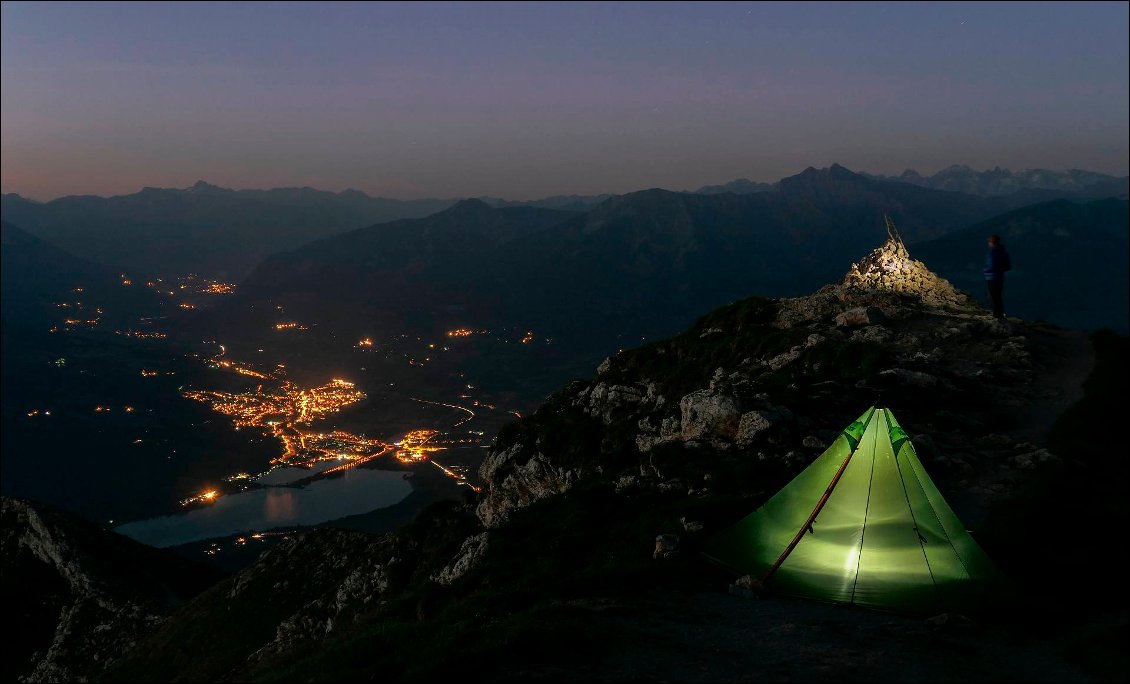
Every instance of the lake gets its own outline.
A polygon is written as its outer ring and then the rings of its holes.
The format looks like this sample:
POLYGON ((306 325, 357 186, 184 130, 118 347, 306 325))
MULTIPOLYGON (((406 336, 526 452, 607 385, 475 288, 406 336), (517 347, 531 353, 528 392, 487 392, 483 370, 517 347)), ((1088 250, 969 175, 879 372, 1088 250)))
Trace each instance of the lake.
POLYGON ((317 524, 345 516, 368 512, 394 505, 410 495, 412 488, 405 472, 356 468, 343 471, 340 476, 317 481, 303 487, 270 487, 221 497, 209 506, 182 513, 133 522, 116 527, 114 531, 145 544, 157 547, 169 547, 215 537, 269 530, 275 528, 317 524))

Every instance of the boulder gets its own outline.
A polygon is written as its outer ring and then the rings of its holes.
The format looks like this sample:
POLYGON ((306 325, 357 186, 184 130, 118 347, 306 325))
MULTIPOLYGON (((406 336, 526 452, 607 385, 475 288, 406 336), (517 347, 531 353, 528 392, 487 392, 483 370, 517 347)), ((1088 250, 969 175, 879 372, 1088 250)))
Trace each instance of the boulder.
POLYGON ((790 411, 782 406, 771 406, 766 408, 750 411, 742 414, 739 421, 736 439, 738 444, 747 445, 753 441, 762 433, 775 425, 792 417, 790 411))
POLYGON ((486 485, 483 496, 476 509, 476 514, 485 527, 495 527, 508 519, 511 512, 529 505, 536 501, 569 491, 583 474, 579 471, 557 467, 540 450, 524 462, 525 446, 519 443, 489 454, 480 468, 480 478, 486 485))
POLYGON ((843 311, 835 316, 834 321, 836 326, 841 327, 853 327, 873 325, 886 320, 886 317, 880 309, 872 306, 866 307, 856 307, 843 311))
POLYGON ((714 436, 732 439, 737 436, 741 414, 739 401, 734 395, 716 394, 709 390, 699 390, 683 397, 680 401, 681 423, 681 436, 684 441, 693 440, 714 436))
POLYGON ((455 556, 440 572, 434 575, 429 579, 448 587, 480 563, 488 547, 489 532, 485 532, 466 538, 455 556))
POLYGON ((621 409, 632 408, 640 403, 644 397, 643 390, 637 387, 624 385, 614 385, 598 382, 587 391, 580 394, 574 404, 582 403, 585 414, 600 418, 605 425, 611 424, 615 419, 616 412, 621 409))

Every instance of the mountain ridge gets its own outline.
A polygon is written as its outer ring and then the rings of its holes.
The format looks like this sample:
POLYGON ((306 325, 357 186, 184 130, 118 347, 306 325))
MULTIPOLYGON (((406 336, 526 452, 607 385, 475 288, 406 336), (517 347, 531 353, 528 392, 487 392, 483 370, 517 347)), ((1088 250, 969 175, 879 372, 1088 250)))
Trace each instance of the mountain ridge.
MULTIPOLYGON (((413 200, 397 200, 372 196, 353 188, 334 193, 305 186, 267 189, 229 189, 200 180, 186 188, 146 187, 136 193, 103 197, 92 195, 69 195, 41 203, 9 192, 0 199, 6 219, 72 252, 85 254, 109 267, 147 275, 184 275, 191 272, 210 277, 239 279, 270 253, 346 230, 404 218, 420 218, 449 206, 458 200, 428 198, 413 200), (214 246, 222 242, 231 248, 223 253, 214 246)), ((980 172, 956 165, 927 178, 910 171, 895 177, 857 173, 871 179, 951 191, 960 190, 979 196, 1015 196, 1012 206, 1065 196, 1076 197, 1126 195, 1129 180, 1087 171, 1056 172, 1038 169, 1014 174, 1006 169, 980 172)), ((527 206, 585 212, 618 195, 558 195, 524 202, 487 197, 479 198, 494 207, 527 206)), ((692 194, 755 194, 779 192, 782 183, 816 170, 811 168, 771 184, 740 179, 721 186, 704 186, 692 194)), ((833 175, 847 170, 838 164, 832 164, 833 175)))
MULTIPOLYGON (((1047 169, 1026 169, 1016 172, 999 167, 977 171, 965 164, 954 164, 926 177, 910 168, 897 175, 889 175, 859 172, 863 176, 876 180, 904 183, 932 189, 963 192, 981 196, 996 196, 1041 190, 1067 192, 1080 197, 1118 196, 1126 194, 1130 177, 1076 169, 1059 171, 1047 169)), ((741 194, 771 191, 779 186, 780 181, 772 183, 756 182, 741 178, 725 184, 703 186, 693 192, 701 194, 718 194, 726 192, 741 194)))

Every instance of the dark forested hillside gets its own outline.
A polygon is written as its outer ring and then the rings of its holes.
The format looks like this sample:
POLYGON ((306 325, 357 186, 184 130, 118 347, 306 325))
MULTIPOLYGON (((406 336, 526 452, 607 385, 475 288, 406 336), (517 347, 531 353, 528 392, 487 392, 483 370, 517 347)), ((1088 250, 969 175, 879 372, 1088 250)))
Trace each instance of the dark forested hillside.
POLYGON ((102 319, 106 321, 136 320, 137 316, 152 313, 157 309, 157 299, 152 292, 142 287, 123 286, 121 275, 105 267, 74 255, 46 242, 5 220, 0 228, 3 324, 6 332, 13 333, 17 330, 39 335, 45 334, 51 326, 65 318, 102 319), (85 299, 84 307, 74 307, 76 301, 82 304, 85 299), (71 308, 59 309, 60 304, 66 304, 71 308))

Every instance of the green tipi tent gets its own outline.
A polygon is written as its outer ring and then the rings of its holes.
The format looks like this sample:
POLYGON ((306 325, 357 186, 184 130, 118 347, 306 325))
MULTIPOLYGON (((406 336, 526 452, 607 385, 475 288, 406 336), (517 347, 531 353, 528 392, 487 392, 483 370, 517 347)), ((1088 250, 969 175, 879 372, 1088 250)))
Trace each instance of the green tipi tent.
POLYGON ((1002 585, 999 571, 966 531, 923 468, 906 433, 889 410, 872 408, 846 428, 820 457, 755 512, 713 538, 706 548, 707 557, 737 572, 758 577, 774 592, 903 612, 953 609, 1002 585))

